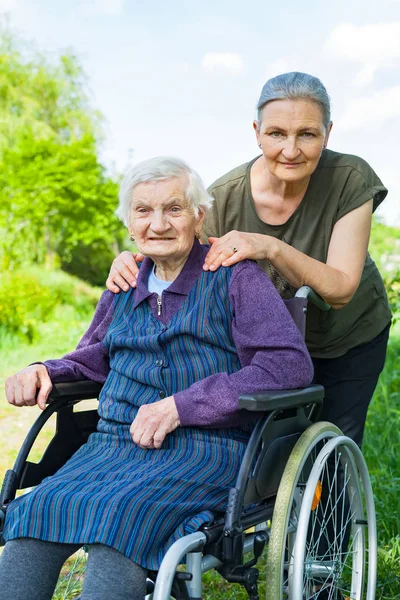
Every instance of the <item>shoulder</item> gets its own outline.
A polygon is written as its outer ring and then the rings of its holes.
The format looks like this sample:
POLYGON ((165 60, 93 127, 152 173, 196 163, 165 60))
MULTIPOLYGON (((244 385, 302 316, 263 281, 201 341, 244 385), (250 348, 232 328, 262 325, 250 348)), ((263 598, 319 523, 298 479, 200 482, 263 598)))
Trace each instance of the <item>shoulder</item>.
POLYGON ((209 193, 214 194, 219 192, 222 193, 226 190, 239 184, 245 179, 247 171, 255 159, 242 164, 226 173, 211 184, 208 189, 209 193))
POLYGON ((134 296, 135 290, 130 287, 127 292, 121 291, 117 294, 110 292, 108 289, 103 292, 96 309, 96 314, 98 318, 111 319, 119 310, 123 309, 134 300, 134 296))
MULTIPOLYGON (((287 321, 288 311, 285 304, 271 280, 265 272, 255 261, 245 260, 231 267, 232 271, 229 288, 229 299, 233 310, 233 314, 238 315, 244 313, 250 316, 251 320, 256 319, 255 314, 263 322, 274 314, 284 322, 287 321)), ((292 318, 286 325, 292 324, 292 318)))
POLYGON ((318 165, 317 169, 325 170, 350 171, 355 171, 362 177, 366 179, 377 176, 369 164, 362 158, 356 155, 341 153, 326 149, 322 154, 320 161, 318 165))
POLYGON ((117 295, 111 292, 109 290, 105 290, 102 294, 97 305, 97 310, 98 312, 107 313, 113 306, 115 304, 116 298, 118 296, 124 292, 121 292, 117 295))
POLYGON ((245 260, 227 268, 231 270, 230 283, 231 287, 240 286, 244 285, 248 288, 255 291, 261 289, 279 297, 279 295, 267 274, 259 265, 256 261, 250 260, 245 260))
POLYGON ((370 165, 362 158, 356 155, 340 153, 329 150, 325 150, 322 154, 320 161, 315 172, 315 178, 319 183, 336 196, 339 206, 343 204, 350 208, 354 203, 353 209, 370 200, 374 200, 374 211, 387 195, 387 189, 370 165))

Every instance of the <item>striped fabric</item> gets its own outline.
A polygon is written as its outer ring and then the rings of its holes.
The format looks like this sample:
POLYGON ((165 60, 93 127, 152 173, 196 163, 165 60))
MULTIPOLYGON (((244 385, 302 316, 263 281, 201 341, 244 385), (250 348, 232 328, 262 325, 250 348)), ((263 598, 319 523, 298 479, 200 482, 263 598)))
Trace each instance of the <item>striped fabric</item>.
POLYGON ((5 539, 24 537, 68 543, 101 543, 111 546, 146 568, 157 569, 167 549, 176 539, 194 531, 211 519, 213 511, 224 511, 229 488, 234 485, 248 437, 246 430, 180 428, 169 434, 160 450, 143 450, 133 444, 128 430, 140 406, 188 388, 194 382, 219 372, 233 373, 240 368, 231 333, 231 310, 228 293, 231 269, 219 269, 216 273, 202 272, 182 307, 166 326, 154 317, 146 300, 134 307, 134 291, 116 296, 113 320, 104 341, 109 351, 111 371, 100 396, 98 430, 56 475, 45 480, 32 492, 15 500, 10 505, 5 528, 5 539))

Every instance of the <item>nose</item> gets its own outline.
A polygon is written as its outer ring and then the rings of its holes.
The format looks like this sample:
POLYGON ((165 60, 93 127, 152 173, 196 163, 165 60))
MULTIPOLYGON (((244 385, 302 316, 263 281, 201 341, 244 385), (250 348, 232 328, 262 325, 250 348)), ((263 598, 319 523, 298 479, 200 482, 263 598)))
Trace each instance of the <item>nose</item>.
POLYGON ((160 235, 165 233, 170 227, 170 225, 167 217, 163 211, 158 211, 154 211, 150 226, 151 230, 155 233, 160 235))
POLYGON ((282 153, 287 160, 292 160, 296 159, 299 155, 300 154, 300 150, 297 145, 297 140, 296 136, 288 136, 284 143, 284 147, 282 149, 282 153))

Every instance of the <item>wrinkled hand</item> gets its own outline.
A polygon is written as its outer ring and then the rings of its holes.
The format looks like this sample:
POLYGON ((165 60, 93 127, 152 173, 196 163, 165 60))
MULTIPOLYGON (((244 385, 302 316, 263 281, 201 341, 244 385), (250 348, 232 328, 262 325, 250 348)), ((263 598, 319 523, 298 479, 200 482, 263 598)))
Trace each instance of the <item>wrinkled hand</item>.
POLYGON ((106 283, 107 288, 114 293, 119 293, 121 288, 125 291, 129 291, 129 284, 132 288, 136 288, 136 281, 139 270, 136 263, 143 261, 143 255, 138 253, 134 254, 128 251, 123 251, 113 262, 106 283))
POLYGON ((167 434, 176 429, 180 425, 179 416, 176 407, 174 397, 171 396, 151 404, 141 406, 135 419, 131 424, 130 431, 133 442, 143 449, 156 449, 160 448, 167 434))
POLYGON ((245 259, 258 260, 262 260, 268 258, 268 248, 269 236, 257 234, 241 232, 234 230, 219 238, 211 237, 209 239, 211 246, 202 269, 207 270, 216 271, 220 266, 231 266, 245 259), (234 248, 238 249, 235 252, 234 248))
POLYGON ((6 393, 6 397, 9 403, 15 406, 33 406, 37 404, 43 411, 46 407, 46 401, 53 386, 46 368, 43 364, 34 364, 22 370, 16 374, 8 378, 5 383, 6 393))

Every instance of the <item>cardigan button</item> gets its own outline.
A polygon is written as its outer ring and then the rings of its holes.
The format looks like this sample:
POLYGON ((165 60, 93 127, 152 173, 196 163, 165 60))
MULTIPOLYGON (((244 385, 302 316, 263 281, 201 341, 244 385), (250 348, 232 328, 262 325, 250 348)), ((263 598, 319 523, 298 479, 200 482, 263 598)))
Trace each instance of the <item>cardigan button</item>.
POLYGON ((163 364, 163 360, 161 359, 157 359, 155 364, 156 364, 157 367, 161 367, 163 364))
POLYGON ((159 392, 159 396, 162 400, 163 399, 166 397, 166 393, 164 391, 160 390, 159 392))

